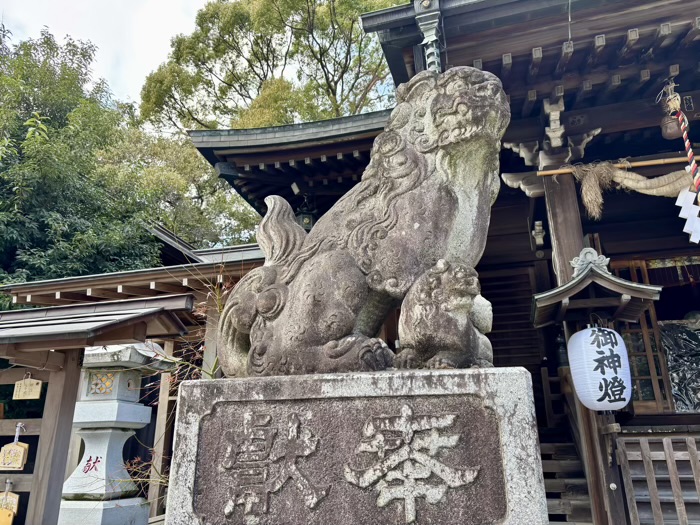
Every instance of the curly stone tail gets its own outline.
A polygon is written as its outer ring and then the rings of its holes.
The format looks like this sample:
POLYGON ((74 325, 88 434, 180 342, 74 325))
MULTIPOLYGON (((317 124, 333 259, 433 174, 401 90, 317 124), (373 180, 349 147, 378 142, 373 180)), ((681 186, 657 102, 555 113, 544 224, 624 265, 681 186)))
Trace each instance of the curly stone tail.
POLYGON ((299 251, 306 236, 306 231, 297 223, 293 210, 286 200, 279 196, 269 196, 264 200, 269 210, 259 225, 257 240, 266 257, 265 266, 286 266, 299 251))

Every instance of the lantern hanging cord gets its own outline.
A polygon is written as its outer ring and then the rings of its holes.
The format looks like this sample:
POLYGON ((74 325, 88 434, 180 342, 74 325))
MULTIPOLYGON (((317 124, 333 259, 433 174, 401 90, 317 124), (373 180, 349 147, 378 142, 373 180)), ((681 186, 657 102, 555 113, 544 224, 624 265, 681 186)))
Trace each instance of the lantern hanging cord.
POLYGON ((5 486, 4 496, 3 500, 3 504, 6 504, 8 499, 9 492, 11 491, 13 484, 12 480, 10 479, 6 479, 5 486))
POLYGON ((571 0, 568 0, 568 41, 572 41, 572 31, 571 26, 572 22, 571 9, 571 0))
POLYGON ((594 327, 605 327, 606 325, 603 321, 603 320, 599 315, 595 313, 591 313, 590 316, 590 324, 594 327))
POLYGON ((14 440, 15 445, 19 440, 20 431, 26 431, 26 427, 25 426, 22 422, 17 422, 14 440))

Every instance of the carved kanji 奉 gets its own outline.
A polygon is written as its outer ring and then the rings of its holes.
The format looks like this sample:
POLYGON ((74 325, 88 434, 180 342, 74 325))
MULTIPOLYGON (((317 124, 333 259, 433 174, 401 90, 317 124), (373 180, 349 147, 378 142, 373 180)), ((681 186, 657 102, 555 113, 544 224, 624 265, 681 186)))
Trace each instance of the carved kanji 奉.
POLYGON ((456 488, 470 485, 477 477, 480 467, 463 469, 450 467, 436 457, 441 451, 451 449, 456 446, 460 438, 459 434, 441 435, 440 430, 450 428, 457 416, 453 414, 436 416, 428 415, 415 415, 410 405, 403 405, 400 415, 372 417, 365 424, 362 433, 362 441, 356 452, 376 455, 376 462, 367 468, 359 469, 346 465, 345 470, 345 480, 361 488, 374 487, 378 493, 377 506, 384 507, 394 500, 402 501, 406 524, 414 523, 417 517, 416 500, 422 498, 434 505, 443 501, 448 488, 456 488))

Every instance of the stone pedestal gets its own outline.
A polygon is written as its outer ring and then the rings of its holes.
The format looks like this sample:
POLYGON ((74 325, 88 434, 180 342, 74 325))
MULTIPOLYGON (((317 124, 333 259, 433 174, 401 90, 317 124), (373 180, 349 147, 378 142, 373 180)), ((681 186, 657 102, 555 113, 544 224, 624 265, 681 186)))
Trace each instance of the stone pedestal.
POLYGON ((133 435, 133 430, 146 426, 150 421, 151 408, 139 403, 141 375, 170 366, 160 361, 156 352, 148 348, 155 345, 116 345, 86 350, 79 394, 79 400, 76 404, 73 425, 84 444, 84 454, 77 468, 64 483, 58 525, 147 525, 149 509, 146 499, 133 497, 139 490, 125 468, 123 460, 123 448, 127 439, 133 435))
POLYGON ((180 389, 173 460, 166 518, 167 525, 255 525, 356 525, 361 523, 391 525, 416 524, 463 525, 471 524, 544 525, 548 523, 545 492, 538 443, 530 374, 522 368, 413 371, 197 381, 183 383, 180 389))

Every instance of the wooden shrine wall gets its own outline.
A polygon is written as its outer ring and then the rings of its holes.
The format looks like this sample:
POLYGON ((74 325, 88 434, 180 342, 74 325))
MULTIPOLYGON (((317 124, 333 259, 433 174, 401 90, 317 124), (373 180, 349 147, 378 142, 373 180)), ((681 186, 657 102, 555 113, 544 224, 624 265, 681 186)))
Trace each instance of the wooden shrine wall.
POLYGON ((536 292, 547 288, 548 279, 548 261, 539 261, 532 264, 505 269, 479 270, 479 276, 483 296, 492 303, 494 317, 492 331, 488 336, 493 346, 494 358, 494 365, 499 367, 522 366, 532 374, 533 389, 538 418, 543 423, 546 412, 546 402, 543 388, 542 368, 546 356, 547 342, 543 331, 534 328, 531 320, 532 296, 536 292))

